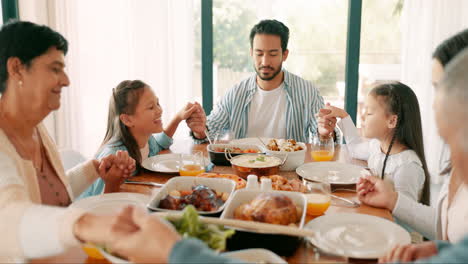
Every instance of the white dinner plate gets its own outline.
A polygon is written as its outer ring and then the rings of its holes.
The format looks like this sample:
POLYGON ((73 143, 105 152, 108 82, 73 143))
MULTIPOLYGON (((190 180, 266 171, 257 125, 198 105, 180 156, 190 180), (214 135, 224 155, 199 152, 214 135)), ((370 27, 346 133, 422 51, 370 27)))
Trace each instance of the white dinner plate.
POLYGON ((258 145, 263 146, 264 144, 268 144, 270 138, 259 137, 262 141, 261 141, 257 138, 249 138, 235 139, 230 141, 230 144, 245 144, 258 145), (263 141, 263 143, 261 142, 263 141))
MULTIPOLYGON (((251 249, 241 250, 223 253, 220 255, 226 257, 243 261, 249 263, 265 263, 284 264, 288 264, 283 259, 274 253, 268 250, 258 248, 260 249, 251 249)), ((102 249, 98 249, 104 257, 112 263, 117 264, 132 264, 127 260, 125 260, 109 253, 102 249)))
POLYGON ((109 261, 114 264, 130 264, 133 263, 129 261, 121 258, 117 256, 111 254, 101 248, 99 248, 100 253, 109 261))
MULTIPOLYGON (((166 173, 179 173, 179 165, 178 161, 181 154, 161 154, 163 155, 158 155, 150 157, 142 161, 142 167, 151 171, 166 173)), ((205 161, 205 166, 209 166, 210 162, 208 158, 204 157, 205 161)), ((182 159, 190 160, 186 159, 191 155, 186 154, 182 154, 182 159)))
POLYGON ((128 205, 132 205, 144 208, 146 209, 146 206, 150 199, 150 196, 142 194, 136 193, 132 193, 120 192, 118 193, 110 193, 88 197, 76 201, 71 204, 70 207, 78 208, 86 210, 86 211, 98 214, 110 214, 118 212, 123 208, 128 205))
POLYGON ((250 263, 267 263, 284 264, 288 263, 280 257, 278 255, 267 249, 256 248, 254 249, 249 249, 227 252, 220 255, 230 258, 236 259, 250 263))
POLYGON ((373 259, 378 258, 384 255, 397 244, 403 245, 411 243, 410 234, 404 229, 395 223, 386 219, 370 215, 351 213, 335 213, 316 218, 308 223, 305 227, 314 231, 317 235, 307 238, 310 242, 320 249, 326 252, 351 258, 368 259, 373 259))
POLYGON ((319 182, 327 182, 331 184, 356 184, 361 175, 367 171, 362 167, 350 164, 337 162, 310 162, 302 165, 296 169, 296 173, 300 176, 306 179, 319 182))

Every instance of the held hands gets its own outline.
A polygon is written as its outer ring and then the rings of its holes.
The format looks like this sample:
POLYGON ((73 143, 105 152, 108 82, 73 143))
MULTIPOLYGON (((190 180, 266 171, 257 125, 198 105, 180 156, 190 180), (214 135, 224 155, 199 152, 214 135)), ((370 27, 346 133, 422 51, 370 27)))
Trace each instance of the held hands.
POLYGON ((176 242, 180 240, 180 236, 171 225, 163 222, 156 217, 149 215, 140 208, 128 206, 119 213, 111 226, 111 232, 106 245, 114 252, 125 257, 134 263, 168 263, 168 259, 171 251, 176 242))
POLYGON ((430 242, 426 242, 418 244, 398 245, 388 252, 386 256, 380 258, 378 263, 397 262, 410 262, 422 259, 425 259, 435 255, 438 253, 437 247, 433 241, 428 241, 430 242))
POLYGON ((186 121, 187 125, 192 131, 195 137, 201 139, 205 138, 206 136, 205 132, 206 128, 206 115, 202 106, 197 102, 194 104, 196 107, 196 109, 186 121))
POLYGON ((195 104, 189 103, 187 103, 184 108, 179 111, 176 115, 176 119, 177 117, 180 121, 185 120, 186 120, 192 116, 194 112, 195 112, 198 110, 199 106, 197 104, 199 103, 193 103, 195 104))
POLYGON ((349 115, 344 110, 330 105, 330 103, 327 103, 325 107, 325 108, 319 110, 319 112, 316 116, 318 125, 318 131, 320 135, 325 136, 329 136, 334 130, 336 126, 337 121, 337 117, 342 118, 343 118, 349 115))
POLYGON ((75 237, 83 242, 104 246, 112 252, 128 259, 134 263, 168 263, 168 258, 173 247, 181 238, 172 226, 163 222, 156 217, 149 215, 141 209, 130 206, 128 206, 119 213, 112 215, 95 215, 87 213, 80 217, 74 224, 73 231, 75 237))
POLYGON ((356 188, 357 193, 360 201, 371 206, 389 209, 387 210, 393 211, 397 200, 398 194, 394 189, 392 184, 377 177, 368 175, 359 179, 356 188))
POLYGON ((117 191, 120 186, 128 176, 129 178, 136 167, 135 160, 128 155, 128 152, 119 150, 115 154, 109 155, 103 158, 99 161, 93 159, 93 163, 97 171, 104 182, 105 182, 106 186, 105 192, 117 191))

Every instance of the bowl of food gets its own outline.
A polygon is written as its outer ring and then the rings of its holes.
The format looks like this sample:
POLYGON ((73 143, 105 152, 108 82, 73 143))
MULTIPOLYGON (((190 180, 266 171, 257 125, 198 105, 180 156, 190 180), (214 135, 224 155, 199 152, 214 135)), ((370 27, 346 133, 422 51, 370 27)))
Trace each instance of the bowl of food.
MULTIPOLYGON (((280 191, 271 191, 251 190, 246 189, 236 191, 221 215, 221 219, 235 219, 281 225, 295 226, 299 228, 303 228, 306 216, 307 205, 307 201, 304 195, 298 192, 280 191)), ((249 231, 235 227, 236 234, 227 241, 227 246, 228 250, 237 250, 256 247, 268 249, 282 256, 288 256, 292 255, 300 244, 301 239, 294 236, 271 234, 263 230, 249 231)))
POLYGON ((254 144, 208 144, 207 149, 211 162, 216 165, 223 166, 229 166, 230 164, 229 160, 226 157, 225 153, 228 152, 230 153, 232 157, 244 154, 253 153, 265 153, 265 150, 259 146, 254 144))
POLYGON ((227 179, 214 178, 192 177, 186 176, 188 177, 178 177, 170 179, 153 197, 147 206, 149 210, 170 212, 183 210, 187 205, 193 205, 199 214, 204 215, 219 215, 225 207, 227 201, 234 191, 236 187, 236 183, 234 181, 227 179))
POLYGON ((278 174, 280 168, 285 162, 288 158, 283 159, 273 156, 262 154, 246 154, 233 157, 227 153, 228 158, 235 173, 239 176, 245 179, 251 174, 259 176, 271 175, 278 174))
POLYGON ((265 152, 270 155, 277 157, 281 159, 287 157, 287 161, 280 168, 281 171, 292 171, 304 163, 306 154, 307 147, 305 143, 299 142, 294 141, 296 140, 290 139, 270 139, 266 146, 267 148, 265 152))
POLYGON ((300 179, 296 178, 292 179, 289 179, 279 175, 272 175, 268 176, 261 176, 259 180, 261 181, 263 178, 267 178, 271 180, 272 184, 272 190, 297 192, 303 193, 307 193, 307 188, 300 179))

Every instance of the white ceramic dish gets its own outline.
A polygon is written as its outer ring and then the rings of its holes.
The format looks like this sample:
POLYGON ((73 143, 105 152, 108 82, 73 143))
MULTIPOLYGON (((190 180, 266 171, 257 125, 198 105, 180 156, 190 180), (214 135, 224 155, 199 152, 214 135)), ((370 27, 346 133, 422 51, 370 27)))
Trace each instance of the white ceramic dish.
MULTIPOLYGON (((287 264, 287 262, 277 255, 269 250, 263 249, 257 248, 259 249, 251 249, 241 250, 223 253, 221 255, 228 258, 240 260, 249 263, 268 263, 283 264, 287 264)), ((131 262, 110 254, 102 249, 99 249, 100 253, 110 262, 116 264, 131 264, 131 262)))
POLYGON ((320 182, 327 182, 331 184, 356 184, 362 173, 366 173, 366 170, 362 167, 350 164, 337 162, 310 162, 302 165, 296 169, 296 173, 300 176, 308 180, 320 182))
MULTIPOLYGON (((158 155, 150 157, 142 161, 142 167, 151 171, 165 173, 179 173, 179 162, 180 155, 182 155, 182 159, 189 161, 191 160, 187 158, 191 156, 189 154, 161 154, 163 155, 158 155)), ((210 162, 205 156, 205 166, 209 166, 210 162)))
POLYGON ((306 227, 316 232, 316 235, 308 238, 309 241, 322 250, 326 252, 340 255, 351 258, 368 259, 373 259, 378 258, 384 255, 397 244, 403 245, 411 243, 411 239, 409 233, 397 224, 383 218, 369 215, 352 213, 337 213, 333 214, 329 214, 316 218, 308 223, 306 227))
POLYGON ((115 213, 119 211, 123 208, 128 205, 132 205, 144 208, 150 199, 150 196, 142 194, 136 193, 130 193, 121 192, 117 193, 110 193, 94 196, 89 197, 78 200, 71 204, 70 207, 83 209, 89 212, 100 214, 108 214, 115 213))
MULTIPOLYGON (((302 209, 302 215, 299 224, 298 228, 302 228, 304 226, 305 218, 306 218, 307 202, 306 197, 302 194, 297 192, 281 191, 271 191, 253 190, 243 189, 235 192, 227 204, 225 209, 221 215, 220 219, 234 219, 234 210, 243 204, 251 202, 254 199, 259 195, 263 193, 272 193, 284 195, 290 198, 295 204, 297 206, 302 209)), ((267 232, 262 232, 262 230, 259 230, 255 233, 269 233, 267 232)))
POLYGON ((229 193, 229 197, 227 201, 216 211, 207 212, 205 211, 197 211, 201 215, 211 215, 220 213, 226 206, 230 198, 234 192, 236 185, 234 181, 228 179, 218 178, 211 178, 195 177, 185 176, 183 177, 176 177, 169 180, 160 190, 160 191, 153 196, 147 206, 150 209, 155 211, 174 212, 175 210, 162 209, 158 207, 160 200, 164 199, 171 191, 176 190, 191 190, 193 186, 201 184, 206 186, 216 191, 229 193))
POLYGON ((307 152, 307 148, 306 144, 301 142, 297 142, 297 145, 300 145, 303 149, 299 151, 290 152, 284 151, 274 151, 266 149, 266 153, 270 155, 275 156, 283 160, 287 157, 286 162, 280 168, 281 171, 292 171, 294 170, 303 164, 304 164, 306 152, 307 152))
POLYGON ((258 248, 248 249, 229 252, 224 253, 220 255, 230 258, 236 259, 250 263, 268 263, 283 264, 287 264, 287 262, 277 255, 269 250, 258 248))

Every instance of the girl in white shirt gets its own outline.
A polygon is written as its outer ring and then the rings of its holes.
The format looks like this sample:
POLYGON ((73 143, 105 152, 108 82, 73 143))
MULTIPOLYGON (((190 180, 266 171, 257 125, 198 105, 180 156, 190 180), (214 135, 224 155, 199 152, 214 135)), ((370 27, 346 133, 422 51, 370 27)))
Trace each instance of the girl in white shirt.
POLYGON ((399 82, 380 85, 371 90, 366 100, 366 108, 363 122, 362 131, 364 138, 360 136, 357 129, 346 111, 327 104, 326 108, 330 110, 330 113, 320 118, 340 117, 338 124, 344 135, 348 149, 352 157, 369 161, 368 165, 372 172, 378 176, 393 183, 396 190, 415 200, 427 205, 429 204, 429 175, 425 159, 419 106, 417 98, 413 91, 407 86, 399 82))

